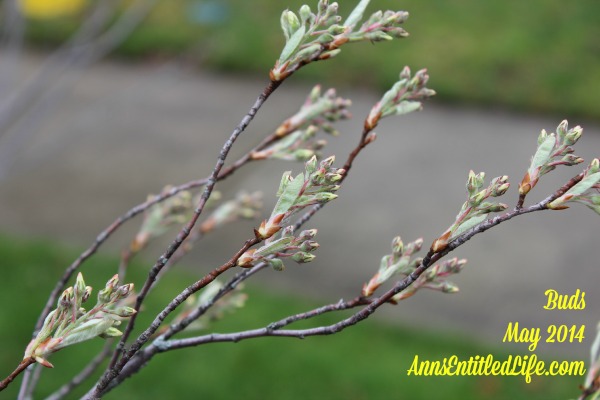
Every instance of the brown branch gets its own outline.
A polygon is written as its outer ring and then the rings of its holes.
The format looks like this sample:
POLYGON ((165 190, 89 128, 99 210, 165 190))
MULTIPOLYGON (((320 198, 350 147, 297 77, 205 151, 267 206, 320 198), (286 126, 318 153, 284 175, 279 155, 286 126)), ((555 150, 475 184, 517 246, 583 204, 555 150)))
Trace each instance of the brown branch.
POLYGON ((22 360, 19 364, 16 369, 3 380, 0 383, 0 391, 4 390, 13 380, 29 366, 36 362, 34 358, 30 357, 22 360))
MULTIPOLYGON (((59 296, 62 292, 66 284, 86 260, 96 253, 100 246, 119 228, 125 223, 154 205, 174 196, 182 191, 193 189, 207 184, 209 177, 201 179, 193 180, 172 188, 141 203, 135 206, 122 215, 117 218, 95 238, 94 242, 68 267, 58 281, 50 295, 42 312, 38 318, 35 328, 37 332, 41 327, 44 320, 48 314, 53 308, 59 296)), ((272 134, 267 137, 258 145, 232 164, 222 169, 217 178, 218 181, 226 179, 247 163, 254 160, 249 156, 252 152, 261 150, 286 136, 272 134)))
POLYGON ((514 217, 532 212, 545 210, 548 203, 559 197, 576 184, 583 178, 583 172, 573 178, 551 195, 537 204, 526 209, 517 209, 481 223, 454 240, 441 252, 435 254, 430 250, 423 260, 421 265, 407 277, 400 281, 391 289, 380 296, 373 298, 358 297, 346 302, 342 301, 317 308, 313 310, 284 318, 263 328, 228 334, 213 334, 191 338, 176 340, 166 340, 183 329, 201 315, 221 297, 235 288, 236 284, 262 269, 265 265, 257 265, 251 270, 242 272, 232 279, 213 299, 211 303, 197 310, 187 318, 172 326, 149 346, 136 354, 123 368, 116 379, 106 387, 105 393, 111 390, 123 381, 137 372, 155 355, 162 352, 216 342, 236 342, 242 340, 267 336, 304 338, 310 336, 331 334, 336 333, 365 319, 375 312, 378 307, 390 301, 392 297, 406 289, 422 275, 430 266, 455 249, 465 243, 472 237, 514 217), (368 305, 350 317, 332 325, 302 330, 281 330, 281 328, 299 320, 305 320, 329 312, 345 310, 356 307, 361 305, 368 305))
POLYGON ((161 325, 165 318, 189 297, 212 282, 220 275, 236 265, 237 261, 243 253, 256 244, 263 240, 255 236, 254 238, 247 240, 244 244, 229 261, 215 269, 198 281, 189 286, 176 296, 156 317, 147 329, 139 335, 137 339, 123 355, 115 365, 108 369, 100 379, 97 385, 85 395, 84 399, 95 399, 100 397, 109 383, 116 377, 126 364, 141 348, 152 336, 161 325))
MULTIPOLYGON (((151 269, 147 278, 136 300, 135 310, 139 311, 143 302, 151 287, 154 283, 158 274, 192 231, 204 208, 217 182, 219 174, 223 167, 230 150, 237 139, 249 124, 266 100, 281 83, 270 81, 248 112, 242 119, 223 146, 217 159, 216 164, 210 176, 195 210, 193 216, 190 220, 178 234, 174 240, 167 249, 158 259, 151 269)), ((126 342, 134 327, 138 313, 135 313, 130 319, 126 329, 118 345, 110 365, 111 368, 114 367, 119 355, 124 347, 126 342)))
POLYGON ((553 194, 540 202, 525 209, 517 209, 484 221, 452 241, 448 245, 442 252, 434 253, 431 249, 424 258, 420 266, 415 269, 410 275, 398 282, 389 290, 380 296, 372 299, 358 298, 353 301, 357 303, 347 303, 341 302, 322 307, 308 312, 289 317, 263 328, 228 334, 213 334, 184 339, 164 341, 158 345, 160 352, 215 342, 235 342, 256 337, 275 336, 303 338, 308 336, 325 335, 336 333, 369 317, 378 308, 392 299, 392 297, 406 289, 414 282, 432 265, 446 255, 469 240, 474 236, 517 216, 537 211, 545 210, 548 203, 559 197, 576 184, 583 178, 583 172, 570 180, 553 194), (283 326, 301 319, 308 319, 325 312, 336 311, 348 308, 345 306, 355 306, 360 304, 368 304, 363 309, 349 317, 334 324, 321 327, 298 330, 279 330, 283 326))

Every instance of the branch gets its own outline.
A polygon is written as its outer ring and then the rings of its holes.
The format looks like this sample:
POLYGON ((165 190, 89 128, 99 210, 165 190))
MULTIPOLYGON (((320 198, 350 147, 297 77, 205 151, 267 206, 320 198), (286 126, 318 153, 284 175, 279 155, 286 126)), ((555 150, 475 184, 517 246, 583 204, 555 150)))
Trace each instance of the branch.
POLYGON ((95 372, 98 367, 111 353, 113 341, 112 340, 107 342, 101 352, 94 357, 82 371, 61 387, 56 391, 46 398, 46 400, 59 400, 63 398, 67 395, 95 372))
MULTIPOLYGON (((106 228, 98 234, 94 241, 65 271, 61 277, 57 282, 48 299, 44 308, 41 313, 35 326, 36 331, 40 329, 45 318, 54 306, 60 294, 73 275, 81 266, 86 260, 96 253, 100 246, 125 223, 154 205, 174 196, 179 192, 195 188, 206 185, 210 178, 208 177, 203 179, 193 180, 172 188, 167 191, 153 197, 135 206, 122 215, 118 217, 106 228)), ((278 135, 274 133, 265 138, 261 143, 248 152, 234 163, 222 169, 217 177, 218 181, 225 179, 234 173, 248 162, 256 160, 250 158, 252 153, 263 149, 276 141, 280 140, 292 132, 288 131, 283 135, 278 135)))
POLYGON ((372 299, 358 298, 349 302, 340 302, 315 309, 305 313, 294 315, 269 325, 263 328, 227 334, 213 334, 177 340, 166 340, 157 344, 158 351, 162 352, 216 342, 236 342, 248 339, 266 336, 304 338, 310 336, 334 334, 367 318, 381 306, 389 301, 397 294, 403 291, 419 278, 427 269, 440 259, 469 240, 474 236, 517 216, 537 211, 547 210, 546 205, 566 192, 583 178, 583 172, 570 180, 553 194, 540 202, 525 209, 520 208, 484 221, 449 243, 445 250, 435 253, 431 249, 424 258, 420 266, 404 279, 398 282, 389 290, 378 297, 372 299), (351 316, 334 324, 313 328, 297 330, 281 330, 280 328, 298 320, 311 318, 329 311, 337 311, 363 304, 368 305, 351 316))
MULTIPOLYGON (((216 184, 220 172, 224 165, 227 156, 230 150, 237 139, 249 124, 266 100, 281 83, 270 81, 248 112, 242 119, 223 146, 217 159, 216 164, 208 180, 193 216, 183 229, 179 232, 175 239, 167 249, 158 259, 150 271, 147 279, 136 300, 135 310, 139 311, 144 300, 160 271, 168 262, 171 257, 189 235, 200 216, 216 184)), ((111 368, 115 365, 116 361, 135 325, 136 313, 129 322, 111 362, 111 368)))
POLYGON ((15 378, 29 366, 35 363, 36 362, 34 358, 29 357, 21 361, 15 370, 10 374, 5 379, 0 382, 0 391, 4 390, 15 378))
POLYGON ((226 263, 215 269, 198 281, 189 286, 174 298, 157 316, 147 329, 139 335, 137 339, 123 355, 117 363, 108 369, 100 379, 96 387, 92 389, 85 395, 84 399, 95 399, 100 397, 109 383, 116 377, 126 364, 141 348, 152 336, 160 326, 166 317, 191 295, 203 288, 216 279, 220 275, 236 265, 237 261, 244 252, 262 240, 257 236, 252 239, 247 240, 240 250, 226 263))

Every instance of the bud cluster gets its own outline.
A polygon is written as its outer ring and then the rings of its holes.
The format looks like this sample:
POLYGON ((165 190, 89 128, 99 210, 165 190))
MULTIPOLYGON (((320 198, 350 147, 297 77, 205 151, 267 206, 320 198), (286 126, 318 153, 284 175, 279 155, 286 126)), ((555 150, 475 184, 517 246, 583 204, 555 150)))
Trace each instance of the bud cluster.
POLYGON ((177 324, 186 318, 194 311, 200 308, 204 308, 212 303, 208 312, 196 319, 186 327, 186 331, 199 330, 207 329, 211 322, 221 319, 227 313, 232 313, 244 306, 248 296, 242 292, 243 284, 241 284, 218 299, 214 300, 217 295, 224 285, 220 281, 216 280, 201 291, 200 295, 195 294, 189 297, 182 305, 182 310, 171 323, 171 325, 177 324))
POLYGON ((392 244, 392 253, 384 256, 381 260, 378 272, 373 276, 369 282, 363 285, 362 296, 369 297, 384 283, 394 276, 407 276, 415 270, 420 264, 423 258, 416 258, 412 259, 412 256, 420 250, 424 240, 421 238, 409 243, 405 246, 399 236, 393 239, 392 244))
POLYGON ((305 163, 305 172, 293 178, 290 171, 284 172, 277 194, 278 200, 269 219, 262 222, 255 235, 262 240, 268 239, 278 232, 289 218, 296 212, 312 205, 326 203, 338 197, 334 192, 340 188, 336 183, 341 180, 345 170, 333 168, 334 156, 324 159, 319 164, 315 155, 305 163))
POLYGON ((449 242, 463 233, 485 220, 489 213, 505 211, 508 206, 502 203, 484 201, 491 197, 500 197, 509 189, 508 176, 495 177, 488 186, 484 189, 485 175, 484 171, 476 175, 471 169, 466 185, 468 194, 467 200, 463 205, 452 226, 447 229, 440 237, 433 242, 431 249, 434 252, 439 252, 445 249, 449 242))
POLYGON ((527 194, 537 183, 541 176, 553 170, 559 165, 564 165, 568 166, 577 165, 585 160, 572 154, 574 151, 572 147, 579 139, 583 133, 583 129, 579 126, 569 129, 567 120, 563 120, 558 126, 556 132, 548 134, 544 129, 538 137, 538 146, 535 154, 532 158, 531 163, 528 170, 519 186, 519 193, 523 196, 527 194))
POLYGON ((340 120, 349 119, 351 115, 347 108, 351 105, 351 100, 337 97, 335 89, 330 89, 321 95, 321 88, 318 84, 313 89, 298 112, 283 122, 275 132, 275 136, 281 139, 268 147, 251 153, 251 159, 260 159, 273 158, 286 160, 307 161, 327 144, 325 140, 315 138, 320 129, 336 137, 340 133, 334 128, 332 123, 340 120))
POLYGON ((329 3, 329 0, 319 0, 316 12, 312 11, 308 5, 303 5, 297 14, 289 10, 283 12, 281 18, 281 26, 287 42, 270 73, 272 81, 281 81, 302 66, 313 61, 326 59, 336 56, 340 51, 339 47, 348 42, 367 41, 373 42, 405 37, 409 34, 399 26, 408 19, 408 13, 403 11, 379 11, 373 14, 360 28, 356 29, 370 0, 361 0, 343 23, 341 17, 337 15, 339 6, 337 2, 329 3))
POLYGON ((426 87, 429 78, 426 69, 419 70, 411 79, 411 72, 409 67, 405 67, 400 74, 400 79, 383 96, 380 101, 374 105, 365 121, 365 129, 369 131, 375 128, 381 118, 389 116, 405 114, 422 109, 422 101, 435 95, 435 91, 426 87))
POLYGON ((568 208, 564 203, 573 202, 578 202, 584 204, 597 213, 600 214, 600 162, 598 158, 595 158, 584 172, 582 180, 577 183, 561 196, 546 205, 548 209, 560 210, 568 208))
POLYGON ((265 262, 277 271, 282 271, 285 267, 282 259, 290 258, 297 263, 307 263, 313 261, 316 256, 312 254, 320 245, 313 240, 317 233, 316 229, 302 231, 297 237, 293 235, 294 231, 293 226, 287 226, 282 232, 280 238, 270 241, 263 246, 257 249, 251 249, 245 252, 238 260, 237 265, 245 268, 249 268, 260 262, 265 262))
POLYGON ((208 218, 200 225, 200 232, 206 233, 221 227, 225 224, 233 222, 240 219, 252 219, 257 217, 262 207, 262 193, 258 191, 257 192, 249 193, 242 191, 233 199, 223 203, 215 208, 208 218))
POLYGON ((122 320, 130 317, 137 312, 132 308, 118 304, 133 292, 133 284, 119 285, 118 275, 113 276, 107 283, 104 289, 99 292, 96 305, 88 311, 81 306, 90 298, 92 290, 91 286, 86 286, 82 274, 78 273, 75 285, 64 290, 57 303, 57 308, 48 315, 40 331, 27 347, 24 358, 33 358, 41 364, 47 367, 54 367, 45 359, 48 355, 61 349, 96 337, 114 337, 122 334, 115 326, 119 325, 122 320))
MULTIPOLYGON (((169 228, 174 225, 184 223, 189 217, 192 211, 193 204, 191 192, 187 191, 182 191, 173 196, 152 206, 145 211, 143 221, 141 227, 130 246, 130 250, 135 253, 144 248, 149 242, 149 241, 166 233, 169 228)), ((164 188, 163 192, 167 192, 172 189, 170 186, 164 188)), ((153 199, 153 196, 148 197, 153 199)))
POLYGON ((467 261, 466 259, 453 258, 435 265, 431 267, 425 272, 410 286, 403 291, 392 297, 393 298, 389 301, 394 304, 415 294, 419 289, 423 288, 435 290, 445 293, 455 293, 459 291, 459 288, 453 283, 446 280, 449 275, 460 273, 467 261))

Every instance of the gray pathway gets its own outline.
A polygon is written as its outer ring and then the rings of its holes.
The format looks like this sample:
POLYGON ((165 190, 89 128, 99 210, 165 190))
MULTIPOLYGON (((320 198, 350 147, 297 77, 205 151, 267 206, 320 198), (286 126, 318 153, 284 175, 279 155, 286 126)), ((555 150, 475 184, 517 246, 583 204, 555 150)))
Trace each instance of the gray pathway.
MULTIPOLYGON (((32 142, 18 153, 18 160, 0 184, 0 230, 26 235, 47 236, 81 246, 89 246, 96 234, 117 216, 167 184, 177 184, 209 174, 219 148, 266 82, 188 71, 175 67, 131 66, 110 62, 86 71, 67 99, 44 121, 32 142)), ((375 271, 392 238, 399 234, 407 241, 423 235, 428 244, 452 222, 465 196, 464 185, 469 169, 486 172, 488 177, 509 174, 513 186, 505 201, 515 202, 516 186, 528 164, 540 128, 553 130, 562 117, 535 117, 427 104, 424 112, 384 121, 378 130, 378 140, 362 155, 336 202, 325 208, 312 226, 319 228, 318 240, 322 246, 314 263, 300 266, 290 265, 284 273, 269 271, 257 279, 284 293, 289 291, 330 301, 355 294, 375 271)), ((454 296, 422 291, 396 308, 389 308, 382 314, 394 323, 440 328, 439 333, 466 332, 499 346, 508 322, 518 321, 523 326, 545 328, 550 324, 586 324, 585 344, 543 345, 541 350, 585 357, 594 334, 600 297, 596 288, 600 273, 597 252, 600 219, 582 206, 563 212, 546 212, 520 218, 477 237, 455 253, 470 260, 468 266, 456 280, 462 291, 454 296), (585 311, 544 311, 544 293, 549 287, 570 294, 579 288, 587 293, 585 311)), ((300 105, 311 85, 285 84, 269 101, 234 150, 231 160, 257 141, 300 105)), ((218 187, 227 195, 239 190, 264 190, 267 206, 272 204, 281 173, 287 169, 299 170, 301 166, 280 162, 264 162, 245 169, 218 187)), ((250 232, 247 227, 210 237, 188 262, 188 267, 203 271, 229 257, 250 232)), ((341 161, 357 140, 362 119, 377 96, 373 93, 341 89, 340 94, 353 99, 354 122, 342 124, 343 136, 331 139, 327 153, 337 154, 341 161)), ((600 125, 572 119, 586 129, 577 152, 587 160, 600 154, 600 125)), ((577 172, 563 170, 548 177, 530 197, 539 199, 577 172)), ((116 252, 137 226, 134 222, 109 242, 108 251, 116 252)), ((158 248, 148 253, 149 260, 158 252, 158 248)), ((524 354, 525 346, 515 347, 524 354)))

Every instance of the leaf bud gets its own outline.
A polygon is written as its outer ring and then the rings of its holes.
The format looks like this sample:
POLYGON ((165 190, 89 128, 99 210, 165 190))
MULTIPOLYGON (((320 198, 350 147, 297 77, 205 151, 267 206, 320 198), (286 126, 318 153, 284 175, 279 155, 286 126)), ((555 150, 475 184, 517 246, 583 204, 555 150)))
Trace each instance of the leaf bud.
POLYGON ((296 161, 304 161, 309 160, 313 155, 314 157, 314 151, 307 149, 298 149, 294 151, 293 155, 296 161))
POLYGON ((305 252, 311 252, 319 248, 320 246, 317 242, 310 240, 306 240, 308 241, 304 241, 300 246, 300 249, 305 252))
POLYGON ((256 250, 257 249, 250 249, 242 254, 239 258, 237 262, 237 265, 244 268, 248 268, 252 267, 255 260, 254 254, 256 250))
POLYGON ((335 156, 333 155, 321 161, 320 166, 320 168, 322 168, 326 170, 326 171, 330 169, 333 164, 335 160, 335 156))
POLYGON ((314 238, 315 237, 317 233, 317 229, 309 229, 311 230, 306 230, 302 231, 298 237, 296 238, 300 241, 310 240, 314 238))
POLYGON ((283 271, 285 268, 284 264, 282 260, 277 258, 274 258, 267 261, 267 263, 276 271, 283 271))
POLYGON ((131 307, 124 306, 116 309, 114 312, 117 316, 124 318, 127 318, 132 316, 137 313, 135 309, 131 307))
POLYGON ((402 255, 404 249, 404 245, 402 241, 400 236, 397 236, 393 239, 392 244, 392 250, 395 255, 402 255))
POLYGON ((576 143, 579 139, 581 136, 583 132, 583 130, 580 126, 576 126, 576 127, 568 131, 568 132, 565 137, 564 143, 567 145, 572 145, 576 143))
POLYGON ((333 25, 331 25, 328 29, 328 33, 332 35, 338 35, 344 33, 346 29, 347 28, 341 25, 335 24, 333 25))
POLYGON ((304 4, 305 5, 302 5, 299 11, 300 18, 301 18, 303 22, 304 22, 308 21, 311 17, 312 13, 310 8, 308 5, 304 4))
POLYGON ((558 137, 563 141, 568 131, 568 122, 567 120, 563 120, 557 127, 557 133, 558 137))
POLYGON ((300 263, 308 263, 312 261, 313 261, 316 256, 310 253, 300 251, 292 255, 292 258, 295 262, 300 263))

